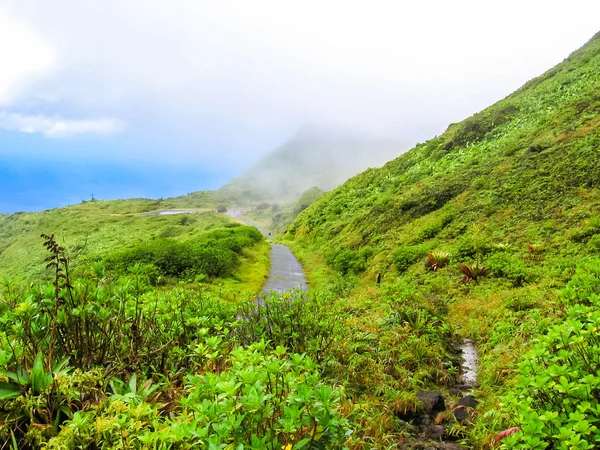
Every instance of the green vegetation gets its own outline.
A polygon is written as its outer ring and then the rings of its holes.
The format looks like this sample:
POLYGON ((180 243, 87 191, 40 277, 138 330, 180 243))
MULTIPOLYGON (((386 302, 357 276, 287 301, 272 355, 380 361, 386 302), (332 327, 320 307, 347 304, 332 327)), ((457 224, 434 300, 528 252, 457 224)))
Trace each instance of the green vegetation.
MULTIPOLYGON (((156 290, 147 283, 147 277, 139 264, 129 267, 127 276, 116 280, 100 263, 72 279, 68 257, 52 236, 45 236, 45 246, 49 253, 47 261, 54 278, 46 284, 21 287, 6 283, 0 294, 0 320, 5 326, 0 334, 0 354, 2 367, 0 387, 0 439, 22 449, 33 448, 65 449, 70 448, 222 448, 226 446, 262 449, 299 448, 342 448, 353 431, 340 413, 344 395, 343 390, 324 382, 313 359, 308 355, 289 352, 272 340, 266 341, 266 331, 259 331, 260 320, 251 316, 241 322, 235 319, 243 312, 251 310, 248 301, 230 302, 199 285, 189 285, 168 290, 156 290)), ((318 313, 312 320, 328 320, 318 313)))
POLYGON ((598 338, 600 323, 600 259, 581 268, 563 290, 561 294, 561 302, 566 309, 553 326, 537 340, 536 344, 519 365, 519 382, 504 400, 506 409, 513 411, 512 419, 521 427, 519 431, 511 437, 505 439, 505 447, 510 448, 532 448, 587 449, 596 448, 600 439, 600 398, 598 390, 600 383, 598 368, 600 353, 600 342, 598 338))
POLYGON ((24 280, 47 277, 44 261, 44 249, 39 244, 39 234, 53 232, 72 260, 73 269, 87 267, 90 263, 103 260, 120 273, 126 272, 128 266, 137 262, 155 265, 155 276, 191 279, 202 273, 210 277, 238 277, 247 264, 252 264, 258 259, 263 261, 256 275, 261 281, 247 280, 254 285, 250 288, 255 292, 260 289, 268 263, 264 259, 268 250, 257 231, 250 227, 241 227, 232 223, 230 218, 210 212, 173 215, 139 215, 138 210, 155 210, 161 203, 142 200, 108 202, 96 201, 38 213, 23 213, 0 216, 0 277, 24 280))
POLYGON ((303 192, 296 204, 293 211, 293 217, 294 219, 303 211, 311 205, 325 193, 317 187, 313 187, 303 192))
POLYGON ((223 278, 231 275, 239 264, 239 259, 244 249, 258 243, 263 239, 261 233, 253 227, 239 226, 228 224, 228 228, 219 228, 205 232, 196 237, 193 242, 183 242, 170 238, 160 238, 148 243, 139 244, 134 247, 114 252, 105 257, 108 266, 123 274, 129 267, 137 263, 143 263, 146 268, 154 271, 162 276, 192 279, 200 274, 215 278, 223 278))
MULTIPOLYGON (((313 287, 336 284, 340 276, 355 280, 355 288, 346 301, 369 316, 360 320, 377 337, 385 332, 384 309, 379 304, 381 292, 393 291, 398 305, 438 303, 434 316, 451 325, 447 334, 441 335, 441 345, 451 349, 461 337, 475 340, 481 353, 480 384, 476 392, 480 405, 472 416, 458 424, 445 422, 446 436, 478 449, 497 446, 496 433, 519 424, 523 430, 505 443, 516 448, 553 448, 563 437, 569 448, 596 448, 594 403, 581 393, 595 384, 585 370, 598 371, 598 363, 586 368, 584 361, 594 361, 593 341, 573 330, 570 340, 583 343, 558 351, 555 328, 575 313, 564 309, 556 293, 574 276, 577 266, 598 254, 600 238, 600 166, 597 161, 600 138, 600 40, 595 38, 565 61, 496 104, 458 124, 451 124, 444 134, 422 144, 379 169, 368 170, 321 197, 292 223, 284 239, 303 260, 313 287), (551 355, 531 365, 527 350, 552 347, 551 355), (554 376, 552 365, 575 367, 574 371, 554 376), (554 402, 546 403, 554 390, 569 389, 567 397, 557 395, 554 402), (541 389, 525 385, 525 377, 535 377, 541 389), (564 430, 577 421, 582 424, 567 437, 564 430), (528 399, 515 417, 515 405, 524 398, 528 399), (378 273, 384 281, 379 289, 374 282, 378 273), (583 406, 570 410, 578 398, 583 406), (503 396, 513 399, 509 406, 503 396)), ((365 392, 347 390, 354 400, 383 411, 384 418, 370 420, 384 424, 374 435, 375 442, 385 442, 385 433, 400 436, 412 429, 394 421, 393 403, 379 394, 392 386, 389 379, 372 380, 365 392)), ((405 396, 426 389, 440 390, 453 398, 442 376, 432 376, 415 385, 403 385, 405 396)), ((582 326, 570 322, 569 328, 588 329, 597 309, 593 291, 587 292, 588 316, 576 315, 582 326)), ((391 363, 402 368, 415 348, 390 357, 391 363)), ((439 361, 446 377, 453 378, 452 358, 442 356, 439 361)), ((437 373, 433 359, 423 358, 417 368, 428 373, 437 373)), ((377 356, 387 349, 381 336, 373 351, 377 356)), ((404 311, 404 321, 421 323, 404 311)), ((588 279, 591 286, 598 285, 598 279, 588 279)), ((425 326, 435 322, 427 316, 425 326)))
POLYGON ((129 213, 172 207, 229 207, 227 195, 203 193, 166 201, 109 202, 88 202, 72 208, 0 217, 0 266, 8 278, 0 288, 0 439, 17 449, 131 448, 284 449, 440 448, 439 438, 456 441, 470 448, 595 449, 600 435, 598 330, 600 326, 600 166, 597 153, 600 144, 600 42, 598 36, 564 62, 501 101, 378 169, 367 170, 328 194, 309 189, 299 202, 282 208, 248 192, 240 196, 258 202, 250 214, 263 224, 279 213, 286 221, 297 215, 284 237, 304 264, 311 286, 310 294, 293 292, 253 301, 265 275, 267 246, 257 230, 231 223, 227 217, 213 213, 176 216, 134 216, 129 213), (473 387, 478 407, 459 405, 460 367, 459 342, 469 337, 480 351, 479 385, 473 387), (448 409, 423 400, 424 395, 446 399, 448 409), (440 437, 428 437, 434 426, 443 428, 440 437))

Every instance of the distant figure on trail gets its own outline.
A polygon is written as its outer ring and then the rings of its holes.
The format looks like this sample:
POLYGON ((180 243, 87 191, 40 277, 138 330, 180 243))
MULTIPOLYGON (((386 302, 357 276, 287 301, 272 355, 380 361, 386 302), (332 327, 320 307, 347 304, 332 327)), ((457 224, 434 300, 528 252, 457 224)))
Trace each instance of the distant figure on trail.
POLYGON ((381 275, 379 272, 376 277, 376 284, 379 285, 380 285, 381 281, 381 275))

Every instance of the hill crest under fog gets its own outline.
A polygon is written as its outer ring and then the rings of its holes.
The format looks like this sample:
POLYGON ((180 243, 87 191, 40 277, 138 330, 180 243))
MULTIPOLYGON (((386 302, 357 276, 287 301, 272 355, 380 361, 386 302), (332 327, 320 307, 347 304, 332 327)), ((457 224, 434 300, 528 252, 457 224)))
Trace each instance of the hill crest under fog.
POLYGON ((325 191, 333 189, 351 177, 371 167, 378 167, 399 156, 411 147, 411 143, 395 140, 374 138, 353 132, 334 130, 321 127, 310 126, 302 129, 289 141, 265 156, 241 175, 219 189, 218 193, 227 201, 245 201, 282 200, 297 198, 308 189, 315 186, 325 191))

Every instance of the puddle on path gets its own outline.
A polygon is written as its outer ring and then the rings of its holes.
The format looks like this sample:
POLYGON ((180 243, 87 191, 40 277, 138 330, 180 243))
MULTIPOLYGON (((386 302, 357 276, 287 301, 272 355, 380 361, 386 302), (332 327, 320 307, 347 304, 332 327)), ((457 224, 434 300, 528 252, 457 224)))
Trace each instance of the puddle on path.
POLYGON ((477 383, 478 357, 477 351, 472 340, 468 339, 465 339, 460 346, 463 362, 462 367, 462 380, 463 384, 472 386, 477 383))

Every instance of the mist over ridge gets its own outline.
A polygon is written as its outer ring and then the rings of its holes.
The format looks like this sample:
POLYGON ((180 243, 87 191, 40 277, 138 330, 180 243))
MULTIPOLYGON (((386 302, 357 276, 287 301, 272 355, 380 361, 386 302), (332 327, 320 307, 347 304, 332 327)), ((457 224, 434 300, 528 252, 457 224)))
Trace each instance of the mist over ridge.
POLYGON ((262 158, 242 174, 220 188, 218 192, 226 199, 257 201, 268 200, 272 201, 293 199, 298 197, 309 188, 316 187, 324 191, 331 190, 353 176, 371 167, 379 167, 410 149, 415 144, 405 141, 376 137, 346 128, 311 124, 303 127, 288 141, 262 158))

